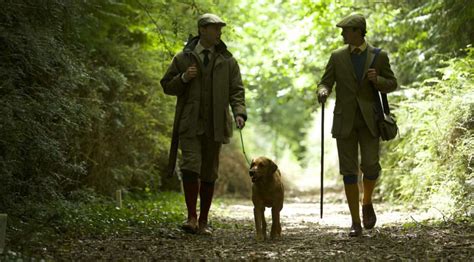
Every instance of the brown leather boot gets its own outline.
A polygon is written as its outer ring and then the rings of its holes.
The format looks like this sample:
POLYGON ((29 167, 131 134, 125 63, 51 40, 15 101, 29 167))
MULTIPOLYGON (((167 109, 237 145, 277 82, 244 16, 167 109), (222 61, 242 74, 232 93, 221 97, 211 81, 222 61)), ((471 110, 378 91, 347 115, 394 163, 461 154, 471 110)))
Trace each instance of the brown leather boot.
POLYGON ((198 228, 197 233, 201 235, 205 235, 212 236, 213 232, 212 230, 207 223, 199 223, 199 227, 198 228))
POLYGON ((197 218, 195 217, 188 217, 187 221, 183 223, 181 227, 185 232, 193 234, 197 233, 199 227, 198 226, 197 218))
POLYGON ((209 212, 212 202, 214 190, 214 182, 205 182, 201 181, 200 194, 200 209, 199 224, 199 228, 198 233, 206 235, 212 235, 212 232, 208 225, 208 216, 209 212))
POLYGON ((376 215, 372 204, 365 204, 367 205, 362 205, 363 220, 363 224, 365 229, 371 229, 375 226, 376 222, 376 215))
POLYGON ((350 230, 349 235, 351 237, 358 237, 362 235, 362 228, 360 223, 353 223, 350 230))

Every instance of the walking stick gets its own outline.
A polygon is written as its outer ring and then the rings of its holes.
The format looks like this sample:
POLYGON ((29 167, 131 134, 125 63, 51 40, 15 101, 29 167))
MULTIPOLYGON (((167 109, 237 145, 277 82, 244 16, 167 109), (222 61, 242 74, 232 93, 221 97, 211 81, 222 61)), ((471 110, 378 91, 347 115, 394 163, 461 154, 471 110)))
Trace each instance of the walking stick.
POLYGON ((324 180, 324 111, 325 105, 323 101, 322 104, 322 113, 321 136, 321 179, 320 198, 320 217, 322 220, 323 216, 323 198, 324 184, 323 186, 324 180))

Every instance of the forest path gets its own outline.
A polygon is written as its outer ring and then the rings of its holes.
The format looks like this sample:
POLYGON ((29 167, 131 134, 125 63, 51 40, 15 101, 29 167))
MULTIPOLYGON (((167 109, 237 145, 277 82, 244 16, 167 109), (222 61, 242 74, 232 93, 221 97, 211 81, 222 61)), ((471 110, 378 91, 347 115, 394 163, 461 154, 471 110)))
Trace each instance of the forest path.
MULTIPOLYGON (((471 261, 474 256, 474 227, 468 222, 455 223, 451 222, 446 223, 442 222, 434 223, 425 221, 436 216, 442 220, 442 214, 433 209, 433 213, 417 211, 409 212, 400 207, 383 204, 374 205, 379 219, 374 230, 364 230, 361 238, 351 238, 347 236, 350 217, 345 203, 333 197, 325 206, 323 220, 319 218, 319 204, 317 200, 307 197, 303 199, 295 198, 287 199, 281 214, 283 231, 281 240, 257 242, 254 238, 253 207, 250 200, 227 199, 216 201, 212 208, 212 225, 214 232, 213 237, 188 234, 177 228, 160 228, 155 231, 143 234, 134 233, 126 236, 114 236, 98 239, 83 239, 62 243, 60 248, 47 252, 55 259, 94 261, 99 260, 130 260, 134 261, 202 259, 235 260, 266 260, 270 259, 283 260, 305 259, 330 260, 362 260, 411 259, 430 260, 443 258, 458 261, 471 261)), ((270 211, 266 209, 267 222, 271 222, 270 211)))

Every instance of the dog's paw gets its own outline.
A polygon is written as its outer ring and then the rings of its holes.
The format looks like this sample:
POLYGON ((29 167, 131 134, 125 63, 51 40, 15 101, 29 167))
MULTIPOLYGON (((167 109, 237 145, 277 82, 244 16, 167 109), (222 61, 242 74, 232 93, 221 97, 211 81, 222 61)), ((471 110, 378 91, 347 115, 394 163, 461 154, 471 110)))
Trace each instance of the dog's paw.
POLYGON ((274 230, 276 231, 272 231, 270 234, 271 241, 272 240, 280 240, 281 238, 281 231, 279 230, 274 230))
POLYGON ((282 238, 280 234, 275 234, 270 236, 271 240, 281 240, 281 238, 282 238))

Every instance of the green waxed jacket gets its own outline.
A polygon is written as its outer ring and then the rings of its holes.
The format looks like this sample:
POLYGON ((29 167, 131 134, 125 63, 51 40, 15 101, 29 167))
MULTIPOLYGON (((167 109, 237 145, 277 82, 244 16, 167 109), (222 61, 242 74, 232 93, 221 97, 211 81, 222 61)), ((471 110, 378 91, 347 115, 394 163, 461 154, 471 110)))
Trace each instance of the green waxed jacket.
MULTIPOLYGON (((343 138, 348 136, 352 129, 357 108, 359 106, 365 121, 370 131, 374 137, 379 137, 379 132, 376 125, 376 108, 374 92, 367 78, 367 72, 374 57, 374 47, 368 45, 367 54, 362 81, 358 81, 353 67, 350 55, 350 46, 345 46, 332 52, 321 81, 318 86, 319 90, 323 88, 327 90, 330 95, 335 82, 336 84, 336 104, 334 110, 334 115, 332 129, 332 134, 334 138, 343 138)), ((375 61, 375 68, 378 74, 376 88, 383 93, 388 93, 394 91, 397 87, 397 81, 391 69, 387 53, 382 50, 375 61)))
MULTIPOLYGON (((225 44, 222 42, 215 46, 216 56, 212 73, 212 106, 214 129, 214 139, 216 142, 229 143, 232 132, 233 118, 230 113, 229 107, 230 105, 234 117, 240 115, 246 120, 247 116, 245 102, 245 91, 243 85, 239 66, 236 60, 227 49, 225 44)), ((164 76, 161 80, 161 84, 165 93, 169 95, 173 95, 178 97, 174 122, 174 132, 178 132, 180 137, 191 137, 197 134, 198 127, 199 109, 201 101, 201 76, 199 75, 188 83, 182 81, 181 76, 191 64, 201 65, 198 55, 193 51, 198 42, 199 38, 195 37, 188 42, 184 49, 173 58, 172 62, 164 76)))

